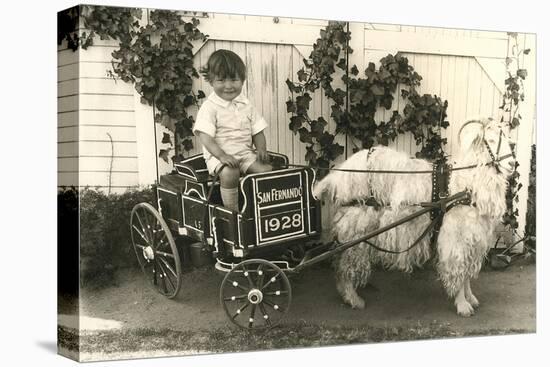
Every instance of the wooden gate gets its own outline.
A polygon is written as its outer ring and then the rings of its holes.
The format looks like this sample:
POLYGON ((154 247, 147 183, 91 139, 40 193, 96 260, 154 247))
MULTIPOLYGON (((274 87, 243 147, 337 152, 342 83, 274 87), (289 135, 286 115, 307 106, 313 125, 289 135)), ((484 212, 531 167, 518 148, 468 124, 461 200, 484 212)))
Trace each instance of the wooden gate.
MULTIPOLYGON (((152 108, 140 103, 140 97, 131 85, 110 79, 107 74, 111 67, 111 52, 117 48, 117 42, 96 39, 90 48, 73 52, 62 45, 58 50, 59 162, 58 167, 59 185, 95 186, 116 191, 155 182, 157 153, 155 149, 152 108)), ((447 153, 455 154, 457 129, 467 118, 481 116, 498 116, 505 76, 505 61, 510 48, 507 33, 363 23, 349 23, 352 34, 350 62, 363 71, 370 61, 377 64, 381 57, 399 52, 405 55, 423 78, 419 93, 436 94, 449 102, 448 115, 450 126, 444 134, 448 137, 447 153)), ((209 55, 216 49, 225 48, 232 50, 242 57, 248 69, 248 78, 244 88, 250 100, 259 108, 270 125, 266 133, 268 149, 288 155, 291 163, 304 163, 305 147, 287 127, 291 116, 286 111, 286 102, 290 96, 285 79, 297 80, 296 73, 303 65, 302 59, 307 58, 326 21, 239 15, 209 14, 200 18, 200 30, 209 36, 208 41, 196 49, 195 67, 204 65, 209 55)), ((522 124, 516 133, 518 144, 522 183, 527 187, 530 147, 534 140, 534 51, 525 62, 525 67, 532 73, 526 82, 526 98, 522 124)), ((313 116, 323 116, 329 123, 328 129, 335 129, 330 117, 330 102, 318 90, 313 96, 310 111, 313 116)), ((417 148, 410 136, 404 135, 392 145, 413 155, 417 148)), ((520 39, 524 47, 534 49, 534 36, 521 34, 520 39)), ((522 190, 520 196, 520 222, 524 217, 527 190, 522 190)), ((194 87, 210 94, 210 86, 201 78, 194 87)), ((163 127, 157 126, 157 148, 162 148, 163 127)), ((392 111, 379 111, 376 117, 377 121, 387 120, 392 111)), ((402 110, 406 102, 396 97, 392 109, 402 110)), ((161 173, 171 170, 171 165, 158 161, 161 173)), ((339 137, 340 144, 346 144, 346 139, 339 137)), ((197 143, 193 153, 201 151, 197 143)))

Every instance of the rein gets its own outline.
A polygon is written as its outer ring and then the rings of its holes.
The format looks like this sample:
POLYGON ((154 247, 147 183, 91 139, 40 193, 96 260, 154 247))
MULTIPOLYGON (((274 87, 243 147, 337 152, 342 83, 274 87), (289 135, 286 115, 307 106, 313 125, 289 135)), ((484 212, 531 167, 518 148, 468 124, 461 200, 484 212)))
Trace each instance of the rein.
MULTIPOLYGON (((351 169, 333 168, 313 166, 294 164, 289 163, 288 166, 294 167, 309 168, 321 170, 332 171, 336 171, 356 173, 374 173, 397 174, 432 174, 433 170, 408 171, 404 170, 361 170, 351 169)), ((508 154, 501 157, 492 159, 493 160, 482 165, 492 165, 505 159, 513 156, 512 154, 508 154)), ((463 166, 464 167, 449 168, 450 171, 457 171, 466 169, 470 169, 480 166, 473 163, 473 165, 463 166)), ((491 156, 494 157, 491 151, 490 152, 491 156)))

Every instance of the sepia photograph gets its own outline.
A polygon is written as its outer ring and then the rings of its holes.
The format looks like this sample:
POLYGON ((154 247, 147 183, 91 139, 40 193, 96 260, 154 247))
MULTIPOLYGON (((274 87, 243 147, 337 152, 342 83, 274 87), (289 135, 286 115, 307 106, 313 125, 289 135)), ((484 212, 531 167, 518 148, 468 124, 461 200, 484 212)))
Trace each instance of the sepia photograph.
POLYGON ((80 362, 281 350, 403 342, 527 334, 537 333, 537 233, 536 229, 537 85, 537 34, 510 29, 489 30, 369 21, 366 13, 360 21, 205 11, 197 2, 184 9, 79 4, 57 12, 57 353, 80 362))

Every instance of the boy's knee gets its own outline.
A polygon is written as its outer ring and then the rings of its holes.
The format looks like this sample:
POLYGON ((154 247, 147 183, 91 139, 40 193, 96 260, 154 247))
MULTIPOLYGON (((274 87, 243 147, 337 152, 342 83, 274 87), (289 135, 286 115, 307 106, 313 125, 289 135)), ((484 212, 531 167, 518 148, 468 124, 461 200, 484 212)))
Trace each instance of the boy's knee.
POLYGON ((226 166, 225 167, 221 169, 220 176, 219 175, 222 186, 223 187, 230 188, 238 186, 238 182, 240 177, 240 173, 238 168, 234 168, 226 166))
POLYGON ((273 169, 271 165, 267 164, 261 164, 259 168, 259 173, 272 171, 273 169))
POLYGON ((247 170, 247 174, 252 173, 258 173, 269 172, 273 170, 272 166, 269 164, 254 162, 247 170))

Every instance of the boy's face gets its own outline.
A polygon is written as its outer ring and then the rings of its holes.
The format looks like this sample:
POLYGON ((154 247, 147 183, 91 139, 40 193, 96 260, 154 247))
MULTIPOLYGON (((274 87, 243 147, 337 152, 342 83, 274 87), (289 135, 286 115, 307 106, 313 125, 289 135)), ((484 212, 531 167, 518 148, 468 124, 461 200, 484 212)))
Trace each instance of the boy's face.
POLYGON ((216 77, 212 80, 211 84, 217 96, 227 101, 231 101, 235 98, 240 95, 243 85, 243 81, 237 77, 233 78, 226 78, 216 77))

